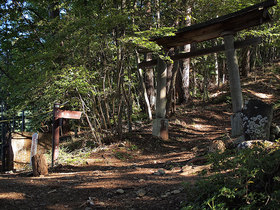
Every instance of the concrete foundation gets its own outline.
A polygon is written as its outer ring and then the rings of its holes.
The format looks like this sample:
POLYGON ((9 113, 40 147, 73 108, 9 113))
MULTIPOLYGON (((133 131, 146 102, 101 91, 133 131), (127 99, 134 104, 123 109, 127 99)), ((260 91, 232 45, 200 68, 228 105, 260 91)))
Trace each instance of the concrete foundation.
MULTIPOLYGON (((12 133, 11 138, 11 154, 13 162, 13 169, 21 170, 26 168, 26 167, 30 165, 31 155, 32 134, 32 133, 25 132, 23 133, 12 133)), ((42 154, 44 154, 47 150, 51 148, 51 140, 52 142, 51 134, 39 134, 38 144, 37 153, 42 154)))
POLYGON ((243 135, 243 126, 242 113, 240 112, 236 112, 238 113, 234 113, 231 117, 231 126, 232 130, 231 131, 231 135, 233 138, 238 137, 242 135, 243 135))
POLYGON ((157 136, 163 139, 164 140, 168 140, 168 119, 164 118, 157 118, 153 120, 153 129, 152 134, 155 136, 157 136))

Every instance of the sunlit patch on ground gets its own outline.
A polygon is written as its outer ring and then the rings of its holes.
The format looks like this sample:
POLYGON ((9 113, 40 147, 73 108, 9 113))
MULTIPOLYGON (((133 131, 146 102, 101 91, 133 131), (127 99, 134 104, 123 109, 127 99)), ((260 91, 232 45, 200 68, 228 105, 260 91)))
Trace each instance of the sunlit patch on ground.
POLYGON ((259 98, 264 99, 272 99, 273 97, 273 95, 272 94, 268 94, 256 92, 252 90, 247 90, 248 92, 254 95, 259 98))
POLYGON ((19 200, 21 200, 25 199, 25 195, 24 193, 10 192, 8 193, 0 193, 0 200, 3 199, 19 200))
POLYGON ((198 130, 203 131, 207 131, 211 130, 215 128, 215 126, 208 125, 202 124, 193 124, 192 127, 198 130))
POLYGON ((213 98, 223 95, 221 94, 225 94, 229 92, 227 91, 220 91, 210 94, 210 98, 213 98))

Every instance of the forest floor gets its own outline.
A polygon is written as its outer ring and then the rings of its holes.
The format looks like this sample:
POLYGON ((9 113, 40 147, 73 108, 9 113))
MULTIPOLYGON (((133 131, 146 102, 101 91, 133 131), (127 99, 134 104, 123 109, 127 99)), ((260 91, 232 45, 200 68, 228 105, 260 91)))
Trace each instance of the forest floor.
MULTIPOLYGON (((107 145, 93 152, 79 165, 71 164, 62 164, 49 171, 49 175, 38 177, 32 177, 29 172, 0 173, 0 209, 105 209, 180 209, 187 200, 187 190, 184 183, 193 183, 202 177, 199 172, 203 171, 207 174, 210 167, 204 159, 208 152, 212 141, 219 139, 224 140, 229 138, 231 109, 229 87, 227 85, 212 91, 208 103, 193 99, 188 105, 177 107, 176 114, 170 118, 169 141, 163 141, 151 135, 151 123, 139 124, 138 128, 130 134, 124 134, 122 140, 112 137, 107 140, 107 145)), ((280 102, 280 76, 270 71, 271 65, 253 72, 248 78, 242 80, 244 99, 257 98, 269 103, 275 104, 280 102)), ((273 122, 280 125, 280 109, 275 109, 273 122)), ((280 68, 280 63, 273 63, 273 68, 280 68)))

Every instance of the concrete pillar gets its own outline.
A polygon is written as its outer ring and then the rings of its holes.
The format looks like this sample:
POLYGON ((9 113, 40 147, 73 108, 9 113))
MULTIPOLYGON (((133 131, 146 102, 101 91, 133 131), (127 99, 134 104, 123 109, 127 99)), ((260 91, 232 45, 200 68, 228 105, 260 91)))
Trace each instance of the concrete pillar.
POLYGON ((158 58, 157 71, 157 86, 156 107, 156 119, 153 120, 153 128, 152 135, 160 137, 164 140, 168 140, 168 120, 164 117, 166 117, 166 112, 167 92, 166 86, 167 72, 167 67, 166 63, 162 60, 158 58))
POLYGON ((227 60, 227 64, 229 76, 230 88, 232 102, 233 116, 231 117, 232 137, 236 137, 242 135, 243 135, 243 130, 241 114, 243 103, 242 93, 240 79, 238 63, 236 53, 234 46, 234 37, 233 33, 229 32, 225 33, 224 34, 225 52, 227 60))

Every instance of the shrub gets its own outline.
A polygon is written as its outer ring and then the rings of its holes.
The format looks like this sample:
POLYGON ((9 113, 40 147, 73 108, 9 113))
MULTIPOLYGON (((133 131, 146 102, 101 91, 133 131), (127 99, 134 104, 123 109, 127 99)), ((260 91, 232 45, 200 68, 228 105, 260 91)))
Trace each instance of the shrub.
POLYGON ((213 163, 211 171, 213 172, 212 175, 203 178, 194 185, 192 186, 188 185, 186 186, 188 194, 184 209, 184 210, 189 209, 280 209, 280 151, 278 145, 273 148, 257 147, 251 149, 237 150, 230 150, 220 154, 211 154, 208 159, 213 163))

